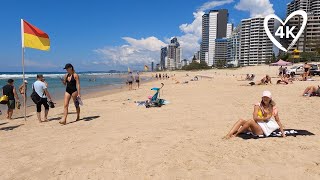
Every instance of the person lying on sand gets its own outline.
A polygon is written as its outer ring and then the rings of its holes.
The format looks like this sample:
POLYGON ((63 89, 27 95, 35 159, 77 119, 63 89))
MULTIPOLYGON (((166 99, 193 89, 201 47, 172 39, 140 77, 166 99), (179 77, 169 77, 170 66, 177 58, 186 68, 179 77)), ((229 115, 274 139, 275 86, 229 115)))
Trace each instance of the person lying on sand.
POLYGON ((291 76, 287 74, 282 77, 281 78, 281 79, 277 81, 277 84, 285 84, 286 85, 290 83, 293 83, 293 80, 289 77, 291 76))
MULTIPOLYGON (((253 81, 255 77, 255 75, 253 74, 249 75, 251 74, 246 74, 246 78, 244 79, 243 80, 242 76, 240 80, 237 81, 253 81)), ((234 74, 233 76, 235 76, 234 74)))
POLYGON ((265 85, 272 84, 271 77, 268 75, 267 75, 261 79, 260 82, 256 83, 255 82, 251 82, 248 84, 252 86, 255 85, 265 85))
POLYGON ((268 136, 275 130, 280 128, 283 137, 285 137, 285 133, 284 133, 282 124, 281 124, 277 109, 276 108, 275 103, 272 99, 272 96, 270 91, 264 91, 262 97, 262 101, 254 105, 253 119, 251 120, 245 120, 241 119, 235 123, 230 132, 223 138, 228 139, 238 136, 240 134, 246 131, 250 131, 256 135, 263 135, 268 136))
POLYGON ((314 96, 320 96, 320 86, 316 87, 317 86, 310 86, 308 87, 307 87, 303 93, 302 97, 303 96, 309 97, 314 96))

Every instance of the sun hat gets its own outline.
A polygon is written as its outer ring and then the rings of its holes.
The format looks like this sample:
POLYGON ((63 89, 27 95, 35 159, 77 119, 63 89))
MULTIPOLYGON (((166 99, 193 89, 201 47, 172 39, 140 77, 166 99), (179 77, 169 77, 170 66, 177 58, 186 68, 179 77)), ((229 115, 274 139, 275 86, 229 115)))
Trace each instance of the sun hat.
POLYGON ((28 84, 28 81, 27 80, 23 81, 27 84, 28 84))
POLYGON ((272 95, 270 91, 265 91, 262 93, 262 97, 267 97, 271 99, 272 99, 272 95))

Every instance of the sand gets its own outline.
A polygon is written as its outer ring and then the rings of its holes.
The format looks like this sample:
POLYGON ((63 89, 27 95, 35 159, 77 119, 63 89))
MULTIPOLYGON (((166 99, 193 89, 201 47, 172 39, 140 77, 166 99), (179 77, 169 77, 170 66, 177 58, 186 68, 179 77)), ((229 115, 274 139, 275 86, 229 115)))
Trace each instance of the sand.
POLYGON ((203 78, 196 82, 190 82, 186 84, 177 84, 172 80, 154 81, 143 84, 140 89, 132 91, 122 91, 83 99, 85 105, 81 108, 83 120, 75 122, 75 108, 70 106, 71 113, 68 119, 69 124, 65 126, 59 126, 58 121, 62 116, 62 106, 50 110, 50 122, 39 124, 36 119, 35 113, 31 113, 26 123, 21 119, 7 121, 2 118, 0 122, 0 179, 179 179, 309 179, 320 179, 320 130, 319 115, 320 99, 316 97, 308 98, 300 96, 307 85, 319 85, 319 82, 295 82, 291 85, 249 86, 240 86, 248 83, 243 81, 236 81, 248 73, 256 73, 259 80, 266 73, 276 77, 277 67, 260 66, 243 68, 235 70, 213 70, 197 72, 175 72, 169 74, 176 74, 175 78, 181 82, 189 80, 196 75, 215 77, 213 79, 203 78), (281 121, 286 128, 304 129, 313 132, 315 136, 304 136, 281 138, 270 138, 254 140, 245 140, 238 138, 227 140, 221 139, 230 129, 234 122, 240 118, 248 119, 252 118, 253 104, 259 101, 263 90, 270 90, 279 109, 281 121), (161 97, 167 100, 171 103, 160 108, 151 108, 137 107, 133 101, 144 100, 153 93, 149 88, 160 86, 161 82, 165 83, 161 97))

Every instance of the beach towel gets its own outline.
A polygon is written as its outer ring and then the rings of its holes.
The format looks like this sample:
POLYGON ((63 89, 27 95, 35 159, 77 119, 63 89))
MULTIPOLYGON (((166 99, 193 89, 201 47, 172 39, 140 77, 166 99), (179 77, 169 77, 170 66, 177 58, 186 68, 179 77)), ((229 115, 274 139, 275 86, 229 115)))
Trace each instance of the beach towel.
MULTIPOLYGON (((134 103, 138 106, 145 106, 146 105, 146 101, 135 101, 134 103)), ((169 101, 164 100, 163 105, 166 105, 170 103, 169 101)))
POLYGON ((147 101, 135 101, 134 104, 135 102, 137 106, 145 106, 146 102, 147 101))
MULTIPOLYGON (((280 130, 276 130, 267 137, 263 135, 258 136, 253 134, 252 132, 248 132, 240 134, 239 137, 246 140, 249 139, 258 139, 262 138, 277 137, 282 137, 282 132, 281 134, 280 130)), ((284 129, 286 136, 290 136, 294 137, 299 136, 309 136, 316 135, 306 130, 287 129, 284 129)))

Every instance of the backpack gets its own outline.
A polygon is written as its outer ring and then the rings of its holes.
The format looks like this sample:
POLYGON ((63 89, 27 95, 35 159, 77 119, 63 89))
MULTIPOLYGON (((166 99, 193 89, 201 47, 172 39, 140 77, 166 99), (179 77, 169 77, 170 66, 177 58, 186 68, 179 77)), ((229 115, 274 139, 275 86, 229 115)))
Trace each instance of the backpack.
MULTIPOLYGON (((31 95, 30 96, 32 100, 35 104, 37 104, 41 101, 41 97, 39 96, 35 90, 34 85, 33 83, 33 91, 31 95)), ((42 96, 46 93, 44 92, 42 96)))

